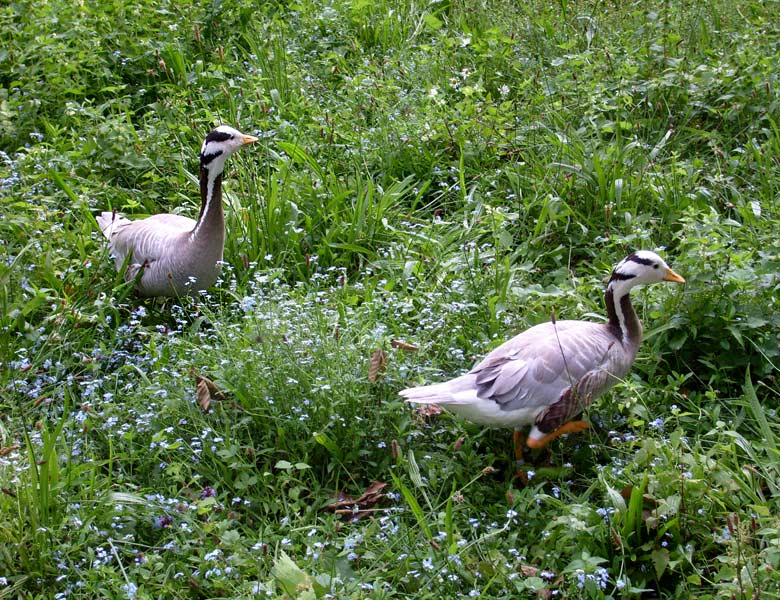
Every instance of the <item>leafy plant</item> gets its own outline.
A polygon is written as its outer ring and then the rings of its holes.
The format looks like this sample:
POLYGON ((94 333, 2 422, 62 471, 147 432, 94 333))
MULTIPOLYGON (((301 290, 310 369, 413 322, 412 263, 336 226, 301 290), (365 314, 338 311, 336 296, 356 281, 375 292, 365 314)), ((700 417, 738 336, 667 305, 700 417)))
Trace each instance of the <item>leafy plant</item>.
POLYGON ((778 596, 778 246, 778 21, 772 3, 716 0, 706 5, 670 0, 652 7, 588 2, 313 2, 104 2, 92 5, 17 0, 0 12, 0 596, 137 597, 412 597, 745 598, 778 596), (560 440, 533 458, 526 487, 514 482, 508 431, 491 431, 448 415, 414 411, 399 400, 397 389, 460 375, 499 343, 529 326, 556 317, 604 320, 603 278, 617 261, 636 248, 657 249, 687 281, 685 288, 637 291, 633 296, 646 336, 629 377, 589 409, 590 432, 560 440), (161 212, 197 215, 197 152, 206 131, 226 121, 262 140, 230 165, 224 184, 228 237, 222 281, 199 299, 140 300, 115 271, 92 215, 115 208, 134 219, 161 212))

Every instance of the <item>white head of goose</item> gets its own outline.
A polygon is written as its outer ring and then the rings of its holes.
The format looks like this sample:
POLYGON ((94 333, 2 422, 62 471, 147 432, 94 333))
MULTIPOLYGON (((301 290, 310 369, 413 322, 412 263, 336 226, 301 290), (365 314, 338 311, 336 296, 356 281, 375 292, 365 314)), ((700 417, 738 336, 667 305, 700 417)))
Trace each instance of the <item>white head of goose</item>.
POLYGON ((137 292, 142 296, 170 296, 195 295, 213 285, 218 277, 224 249, 225 229, 221 188, 223 171, 226 159, 238 149, 258 140, 226 125, 220 125, 206 136, 200 152, 200 173, 201 209, 197 220, 174 214, 160 214, 134 221, 112 212, 104 212, 96 218, 102 232, 109 241, 110 252, 119 270, 130 255, 125 277, 128 282, 137 278, 137 292))
POLYGON ((649 251, 636 251, 616 265, 604 293, 608 319, 606 324, 572 320, 543 323, 530 328, 496 348, 468 373, 446 382, 403 390, 399 393, 409 402, 426 404, 435 403, 471 421, 488 426, 515 428, 516 458, 522 460, 521 436, 517 430, 523 426, 533 425, 527 440, 528 447, 540 448, 562 434, 585 430, 585 421, 572 421, 594 400, 603 394, 627 374, 635 358, 642 336, 642 326, 630 302, 629 292, 636 285, 666 281, 684 283, 684 279, 673 271, 657 254, 649 251))

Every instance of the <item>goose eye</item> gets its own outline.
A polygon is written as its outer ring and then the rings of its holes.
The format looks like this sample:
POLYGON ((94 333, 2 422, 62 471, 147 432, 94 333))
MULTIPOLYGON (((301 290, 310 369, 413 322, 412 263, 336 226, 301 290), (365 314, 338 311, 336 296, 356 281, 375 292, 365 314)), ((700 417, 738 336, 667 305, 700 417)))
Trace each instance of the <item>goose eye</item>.
POLYGON ((653 265, 654 270, 655 269, 658 269, 659 267, 659 263, 658 265, 657 263, 653 265))

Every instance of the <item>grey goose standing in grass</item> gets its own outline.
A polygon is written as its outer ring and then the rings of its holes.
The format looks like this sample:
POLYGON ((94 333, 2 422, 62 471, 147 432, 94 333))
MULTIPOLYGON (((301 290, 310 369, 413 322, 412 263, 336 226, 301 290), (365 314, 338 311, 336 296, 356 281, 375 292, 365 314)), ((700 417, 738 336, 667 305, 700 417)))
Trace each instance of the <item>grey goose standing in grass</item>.
POLYGON ((482 425, 515 428, 515 450, 518 461, 522 461, 522 437, 518 428, 533 425, 527 440, 528 447, 541 448, 561 434, 582 431, 588 427, 585 421, 572 421, 594 400, 603 394, 626 375, 634 360, 642 338, 642 326, 631 304, 629 291, 637 285, 666 281, 684 283, 684 279, 676 273, 654 252, 637 250, 615 266, 606 288, 605 297, 608 321, 604 324, 577 320, 550 321, 534 326, 496 348, 468 373, 446 382, 402 390, 399 394, 412 403, 437 404, 467 419, 482 425))
POLYGON ((197 220, 174 214, 160 214, 133 221, 113 212, 104 212, 96 218, 102 232, 109 241, 109 249, 119 271, 128 260, 125 277, 129 281, 138 278, 136 289, 140 296, 171 296, 194 295, 212 286, 218 278, 224 249, 225 229, 221 188, 223 171, 226 159, 242 146, 258 140, 226 125, 220 125, 206 136, 200 152, 200 173, 201 209, 197 220))

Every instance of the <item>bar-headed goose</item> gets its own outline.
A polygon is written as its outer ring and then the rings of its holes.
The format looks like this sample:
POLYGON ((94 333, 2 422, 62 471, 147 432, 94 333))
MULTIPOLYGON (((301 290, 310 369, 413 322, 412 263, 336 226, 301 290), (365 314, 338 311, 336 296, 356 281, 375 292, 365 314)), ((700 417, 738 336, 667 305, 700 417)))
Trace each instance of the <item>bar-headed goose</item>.
POLYGON ((223 171, 226 159, 244 145, 255 142, 257 138, 244 134, 229 126, 221 125, 206 135, 200 154, 200 187, 202 203, 198 220, 175 214, 160 214, 134 221, 112 212, 104 212, 96 218, 102 232, 109 241, 109 248, 119 270, 130 255, 124 278, 129 281, 138 277, 136 291, 143 296, 170 296, 195 295, 213 285, 217 280, 223 255, 225 230, 221 188, 223 171))
POLYGON ((471 421, 488 426, 515 428, 516 458, 522 460, 521 436, 517 430, 523 426, 533 425, 527 440, 528 447, 540 448, 562 434, 585 430, 588 423, 573 420, 595 399, 602 395, 627 374, 635 358, 642 336, 642 326, 630 302, 629 292, 636 285, 666 281, 684 283, 684 279, 673 271, 657 254, 649 251, 636 251, 616 265, 604 293, 608 319, 606 324, 572 320, 543 323, 530 328, 496 348, 468 373, 446 382, 403 390, 399 393, 409 402, 427 404, 435 403, 471 421))

